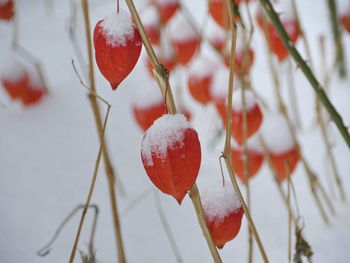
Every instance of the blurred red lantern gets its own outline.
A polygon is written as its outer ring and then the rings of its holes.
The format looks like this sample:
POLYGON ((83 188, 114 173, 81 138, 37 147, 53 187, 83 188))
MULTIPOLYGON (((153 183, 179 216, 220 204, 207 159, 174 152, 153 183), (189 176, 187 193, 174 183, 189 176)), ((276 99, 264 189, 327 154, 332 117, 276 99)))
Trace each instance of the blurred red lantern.
POLYGON ((294 146, 293 148, 286 151, 285 152, 276 154, 277 153, 269 152, 272 164, 279 180, 280 181, 284 181, 287 177, 286 163, 288 160, 289 170, 291 175, 294 171, 300 159, 300 157, 298 151, 294 146))
POLYGON ((14 4, 13 0, 6 0, 4 1, 0 1, 0 20, 3 20, 10 21, 14 14, 14 4))
POLYGON ((140 55, 142 44, 140 35, 129 14, 123 11, 113 13, 104 19, 98 22, 94 30, 94 38, 95 56, 97 64, 102 74, 110 83, 113 90, 117 89, 118 85, 128 76, 136 64, 140 55))
POLYGON ((182 15, 178 14, 171 22, 169 26, 170 28, 171 38, 172 46, 173 44, 176 59, 176 63, 177 62, 182 65, 186 65, 192 58, 196 53, 198 49, 200 44, 200 40, 197 34, 188 22, 187 22, 182 15))
POLYGON ((236 194, 233 190, 231 185, 225 185, 225 187, 218 185, 214 185, 209 187, 205 190, 201 196, 204 211, 207 223, 209 229, 214 242, 216 246, 220 249, 229 241, 235 238, 240 230, 243 213, 243 210, 240 202, 236 194))
POLYGON ((197 57, 191 64, 189 68, 188 84, 188 88, 191 95, 193 99, 200 103, 204 105, 208 104, 212 99, 211 95, 211 91, 210 91, 214 74, 216 70, 216 63, 208 58, 204 57, 197 57))
MULTIPOLYGON (((284 44, 273 24, 265 19, 262 14, 258 13, 257 20, 258 24, 263 31, 267 40, 270 50, 275 54, 279 61, 283 61, 288 55, 288 52, 284 45, 284 44)), ((290 18, 281 21, 292 43, 295 44, 300 34, 300 30, 298 22, 294 19, 290 18)))
POLYGON ((167 24, 170 19, 174 16, 176 12, 179 8, 179 4, 178 0, 153 0, 159 10, 159 13, 162 24, 167 24))
MULTIPOLYGON (((232 165, 235 173, 240 179, 243 183, 246 183, 245 167, 244 162, 245 157, 244 152, 242 149, 232 148, 231 151, 232 165)), ((264 159, 263 154, 251 149, 248 149, 248 166, 249 172, 248 177, 249 179, 255 175, 258 172, 262 165, 264 159)))
POLYGON ((349 14, 345 14, 341 15, 340 20, 341 24, 342 24, 347 32, 350 33, 350 12, 349 14))
POLYGON ((174 114, 176 115, 165 114, 154 122, 152 126, 147 131, 142 141, 141 154, 142 161, 147 174, 157 188, 166 194, 172 195, 180 205, 187 192, 195 182, 199 171, 201 159, 201 149, 197 133, 192 127, 183 114, 174 114))
POLYGON ((160 39, 160 20, 158 12, 156 8, 152 6, 151 6, 144 10, 141 14, 141 19, 148 38, 153 45, 159 45, 160 39))

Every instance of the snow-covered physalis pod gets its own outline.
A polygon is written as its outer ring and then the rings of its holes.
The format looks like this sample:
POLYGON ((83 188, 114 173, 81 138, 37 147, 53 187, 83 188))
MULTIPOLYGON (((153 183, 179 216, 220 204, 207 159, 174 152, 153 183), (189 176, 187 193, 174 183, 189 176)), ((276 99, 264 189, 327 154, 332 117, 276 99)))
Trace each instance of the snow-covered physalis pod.
POLYGON ((118 86, 130 73, 136 64, 140 55, 142 44, 141 38, 139 33, 130 16, 126 11, 120 10, 119 12, 115 12, 111 14, 104 19, 98 22, 94 30, 94 38, 95 56, 97 64, 101 73, 110 83, 113 90, 116 90, 118 86))
POLYGON ((10 21, 14 14, 14 1, 12 0, 0 0, 0 20, 3 20, 10 21))
MULTIPOLYGON (((265 35, 267 42, 272 53, 275 54, 279 61, 282 61, 288 56, 288 52, 274 25, 269 21, 259 12, 258 13, 256 18, 259 26, 261 28, 265 35)), ((300 34, 300 30, 299 25, 297 21, 293 16, 290 16, 286 18, 281 17, 281 21, 292 43, 295 44, 300 34)))
POLYGON ((243 210, 240 201, 235 192, 231 184, 227 183, 225 186, 219 185, 214 185, 210 186, 205 190, 201 196, 204 211, 208 227, 211 233, 211 235, 216 246, 221 249, 227 242, 235 238, 239 231, 240 230, 243 213, 243 210))
POLYGON ((278 113, 269 113, 264 116, 264 122, 261 129, 262 135, 268 149, 270 158, 278 179, 282 181, 287 178, 286 165, 286 161, 288 161, 290 174, 292 174, 296 167, 299 161, 300 157, 292 136, 289 129, 287 121, 278 113))
POLYGON ((134 102, 132 107, 135 120, 144 132, 152 125, 154 121, 166 113, 166 109, 161 91, 159 89, 156 85, 145 85, 142 89, 138 89, 135 97, 136 99, 134 102))
MULTIPOLYGON (((263 154, 260 150, 260 147, 255 147, 250 143, 253 139, 249 139, 248 142, 248 178, 251 179, 259 170, 262 165, 264 158, 263 154)), ((246 178, 245 167, 245 156, 243 148, 237 145, 231 147, 231 153, 232 163, 233 169, 235 173, 240 179, 243 183, 247 182, 246 178)), ((253 136, 255 141, 257 141, 255 136, 253 136)))
POLYGON ((180 114, 165 114, 154 122, 152 126, 147 130, 142 141, 141 154, 142 161, 147 174, 157 188, 166 194, 172 195, 180 205, 188 190, 194 185, 198 174, 201 161, 201 148, 197 133, 186 119, 184 115, 180 114))
MULTIPOLYGON (((216 107, 219 114, 225 128, 227 119, 227 92, 229 73, 227 69, 226 70, 220 69, 216 74, 214 78, 212 91, 216 107)), ((233 90, 232 105, 232 123, 231 134, 237 143, 241 145, 244 141, 243 122, 243 118, 242 114, 243 108, 242 92, 241 88, 233 90)), ((244 92, 245 98, 245 105, 247 113, 247 138, 248 138, 257 132, 263 120, 263 116, 259 106, 256 101, 254 96, 251 91, 247 90, 244 92)))
POLYGON ((153 0, 153 1, 157 7, 158 8, 161 21, 162 24, 166 24, 174 15, 178 9, 179 8, 179 4, 178 0, 153 0))
POLYGON ((195 58, 191 63, 189 67, 188 82, 187 84, 189 92, 193 99, 205 106, 207 104, 212 101, 210 89, 212 84, 213 77, 215 73, 216 69, 216 63, 212 60, 207 57, 200 56, 195 58))
MULTIPOLYGON (((225 0, 208 0, 208 8, 210 16, 213 18, 216 23, 222 27, 222 28, 227 29, 230 27, 229 15, 225 0)), ((240 4, 241 0, 231 0, 231 1, 235 8, 238 8, 239 4, 240 4)), ((238 17, 240 16, 234 16, 234 22, 238 22, 240 18, 238 17)))
POLYGON ((147 8, 141 13, 141 20, 142 22, 148 38, 153 45, 159 45, 160 39, 160 20, 159 15, 156 8, 153 6, 151 6, 147 8))
POLYGON ((1 76, 1 83, 7 93, 13 100, 20 99, 24 96, 29 77, 26 67, 21 63, 14 57, 10 57, 2 69, 1 76))
POLYGON ((22 101, 24 106, 29 106, 37 104, 44 96, 47 92, 47 89, 41 75, 35 70, 32 70, 28 72, 29 77, 28 80, 24 95, 23 94, 22 101))
POLYGON ((177 62, 182 65, 186 65, 196 53, 200 44, 200 40, 198 35, 190 24, 186 20, 183 15, 179 13, 172 20, 169 24, 170 35, 171 41, 173 45, 176 57, 177 62))

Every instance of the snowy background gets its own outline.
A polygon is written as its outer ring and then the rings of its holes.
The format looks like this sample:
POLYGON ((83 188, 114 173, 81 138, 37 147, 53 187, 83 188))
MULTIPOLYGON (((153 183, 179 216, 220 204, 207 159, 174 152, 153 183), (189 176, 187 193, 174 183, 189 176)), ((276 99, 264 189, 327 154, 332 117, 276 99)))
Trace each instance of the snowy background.
MULTIPOLYGON (((71 65, 71 59, 76 57, 67 33, 67 26, 70 10, 69 1, 53 1, 53 8, 47 11, 43 0, 17 0, 17 11, 19 26, 19 42, 39 59, 44 67, 49 85, 49 94, 36 106, 25 108, 11 101, 1 88, 0 93, 0 262, 68 262, 80 216, 75 216, 61 233, 50 254, 45 257, 40 257, 35 254, 52 236, 58 225, 73 208, 84 202, 87 195, 99 145, 94 120, 85 89, 80 84, 71 65)), ((113 164, 124 189, 118 198, 125 251, 128 262, 176 262, 157 213, 152 185, 143 168, 140 156, 140 145, 143 134, 134 121, 131 106, 138 91, 149 81, 142 56, 132 73, 114 93, 97 69, 96 72, 98 92, 112 104, 111 112, 106 135, 113 164), (141 195, 141 200, 129 210, 131 202, 141 195)), ((314 262, 325 263, 349 263, 350 213, 350 202, 342 203, 336 192, 319 130, 314 123, 313 91, 299 70, 295 73, 298 102, 302 116, 303 129, 299 135, 303 151, 334 201, 337 215, 330 215, 330 225, 324 225, 310 193, 304 170, 300 164, 293 177, 305 226, 304 233, 314 252, 314 262)), ((251 181, 252 203, 252 214, 271 262, 287 262, 287 212, 279 196, 266 163, 256 177, 251 181)), ((210 254, 198 224, 190 199, 186 197, 181 206, 171 197, 161 194, 161 201, 184 262, 211 262, 210 254)), ((185 91, 184 99, 193 116, 193 124, 198 132, 202 147, 202 164, 197 182, 200 190, 221 179, 218 157, 223 149, 223 137, 212 146, 215 128, 221 126, 213 104, 204 108, 192 100, 185 91)), ((334 54, 325 0, 297 1, 301 16, 302 23, 309 38, 317 73, 321 72, 318 38, 322 33, 326 38, 326 54, 329 65, 334 54)), ((97 204, 100 209, 95 243, 97 259, 103 262, 117 262, 106 176, 101 165, 92 202, 97 204)), ((253 87, 275 108, 272 84, 265 52, 266 48, 261 33, 256 29, 252 45, 257 54, 252 73, 253 87)), ((350 153, 335 127, 331 125, 330 130, 336 158, 346 191, 350 193, 350 153)), ((247 252, 247 223, 244 217, 241 230, 238 236, 219 252, 224 262, 246 262, 247 252)), ((331 98, 345 119, 346 124, 350 125, 350 79, 340 82, 334 72, 331 88, 331 98)), ((11 54, 12 23, 0 22, 0 67, 6 67, 5 60, 11 54)), ((114 1, 91 1, 91 21, 92 25, 113 11, 115 5, 114 1)), ((191 0, 187 5, 195 10, 195 18, 200 24, 206 11, 205 0, 191 0)), ((93 213, 89 212, 79 244, 79 249, 86 252, 93 213)), ((78 41, 85 55, 82 15, 78 11, 78 41)), ((350 36, 344 33, 344 47, 350 47, 350 36)), ((263 262, 255 246, 255 262, 263 262)), ((141 9, 144 1, 139 0, 135 2, 141 9)), ((282 77, 287 65, 280 66, 282 77)), ((180 70, 178 74, 185 78, 186 71, 180 70)), ((255 11, 256 4, 252 3, 251 8, 255 11)), ((303 54, 302 44, 297 44, 303 54)), ((350 60, 347 56, 348 68, 350 60)))

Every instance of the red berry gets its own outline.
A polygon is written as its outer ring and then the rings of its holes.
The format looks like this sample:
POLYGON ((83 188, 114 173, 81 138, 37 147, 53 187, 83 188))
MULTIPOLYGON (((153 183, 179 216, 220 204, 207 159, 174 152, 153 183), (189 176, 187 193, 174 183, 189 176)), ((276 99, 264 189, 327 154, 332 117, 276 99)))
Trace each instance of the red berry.
POLYGON ((102 20, 98 22, 94 30, 95 59, 102 74, 110 83, 113 90, 117 89, 118 85, 128 76, 136 64, 140 55, 142 44, 140 35, 136 27, 133 23, 130 16, 126 13, 122 11, 114 13, 102 20))
POLYGON ((194 184, 198 175, 201 159, 201 149, 197 133, 192 127, 182 114, 177 114, 173 115, 165 114, 161 118, 157 119, 147 131, 142 141, 141 156, 144 167, 148 176, 157 188, 166 194, 172 195, 180 204, 188 191, 194 184))
POLYGON ((4 1, 0 1, 0 20, 3 20, 10 21, 14 14, 14 4, 13 0, 6 0, 4 1))
POLYGON ((240 202, 237 196, 233 190, 231 185, 225 185, 225 187, 218 185, 214 185, 207 188, 201 196, 205 215, 207 223, 209 229, 214 242, 216 246, 220 249, 229 241, 236 237, 240 229, 243 214, 243 210, 240 202))

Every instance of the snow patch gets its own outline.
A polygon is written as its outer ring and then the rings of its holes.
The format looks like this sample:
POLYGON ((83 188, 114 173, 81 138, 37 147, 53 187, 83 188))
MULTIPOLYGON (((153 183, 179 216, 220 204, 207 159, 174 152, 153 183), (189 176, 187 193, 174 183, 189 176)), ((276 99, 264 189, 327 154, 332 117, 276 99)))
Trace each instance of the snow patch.
POLYGON ((113 47, 118 46, 126 46, 127 41, 134 39, 134 26, 130 14, 123 10, 120 10, 119 13, 114 12, 108 16, 101 22, 102 32, 106 38, 107 44, 113 47))
POLYGON ((227 96, 229 81, 229 71, 226 66, 224 66, 222 65, 217 71, 213 79, 212 87, 211 92, 212 92, 212 96, 215 98, 221 99, 222 98, 226 98, 227 96))
POLYGON ((218 184, 207 187, 201 196, 203 208, 206 215, 209 221, 217 220, 221 221, 229 214, 235 211, 241 207, 241 203, 235 191, 230 183, 226 183, 225 186, 218 184))
POLYGON ((276 113, 268 113, 264 115, 264 120, 261 128, 261 132, 264 140, 269 151, 275 154, 280 154, 286 152, 294 147, 295 147, 294 141, 289 129, 288 124, 282 114, 276 113))
POLYGON ((27 70, 25 66, 21 63, 19 61, 16 57, 12 56, 13 57, 8 58, 3 65, 1 72, 1 78, 9 82, 14 83, 18 81, 22 78, 27 74, 27 70))
POLYGON ((168 149, 173 149, 174 145, 179 143, 180 147, 183 146, 184 133, 186 129, 194 129, 191 125, 186 119, 184 115, 180 114, 166 114, 161 117, 157 119, 147 131, 142 142, 141 150, 141 154, 146 163, 147 166, 153 166, 152 153, 155 153, 158 158, 162 159, 166 158, 168 149))
POLYGON ((134 95, 134 105, 138 108, 147 108, 150 106, 162 103, 163 99, 162 93, 161 92, 154 82, 154 85, 148 84, 137 90, 137 93, 135 97, 134 95))
POLYGON ((189 74, 198 78, 203 78, 214 74, 218 66, 216 62, 209 58, 204 56, 198 56, 200 57, 196 57, 191 63, 189 67, 189 74))
POLYGON ((159 25, 159 14, 156 8, 152 6, 148 7, 142 12, 141 17, 142 22, 144 26, 153 26, 158 27, 159 25))
MULTIPOLYGON (((243 110, 242 90, 241 88, 240 88, 233 91, 232 100, 232 109, 239 112, 243 110)), ((244 94, 245 98, 245 102, 246 110, 248 111, 252 109, 256 105, 256 101, 254 96, 252 92, 248 90, 245 90, 244 94)))
POLYGON ((170 21, 169 25, 169 29, 171 37, 174 41, 186 41, 190 39, 197 38, 197 34, 191 25, 189 24, 181 13, 179 13, 170 21))

